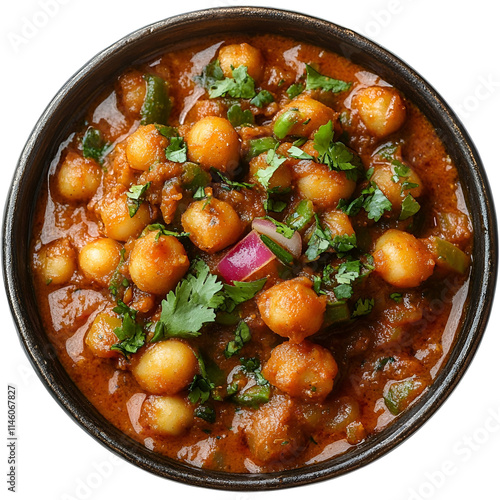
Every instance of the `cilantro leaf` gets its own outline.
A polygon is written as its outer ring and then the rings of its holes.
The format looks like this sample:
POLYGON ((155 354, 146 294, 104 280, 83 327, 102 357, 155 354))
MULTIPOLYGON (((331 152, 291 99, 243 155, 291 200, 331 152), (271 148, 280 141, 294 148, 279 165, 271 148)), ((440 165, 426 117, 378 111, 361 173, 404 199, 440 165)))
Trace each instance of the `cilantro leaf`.
POLYGON ((231 312, 236 306, 253 298, 264 286, 268 278, 263 278, 255 281, 245 282, 233 281, 233 285, 225 284, 223 286, 224 294, 229 301, 229 305, 227 299, 224 304, 226 311, 231 312))
POLYGON ((245 124, 252 125, 254 124, 254 116, 250 109, 243 110, 239 104, 234 104, 227 110, 227 117, 230 122, 233 126, 233 127, 237 127, 245 124))
POLYGON ((104 158, 109 151, 111 147, 104 139, 99 129, 90 126, 87 129, 82 139, 82 153, 84 157, 93 159, 102 165, 104 158))
POLYGON ((219 81, 224 80, 224 75, 218 59, 217 59, 212 62, 206 65, 203 69, 201 75, 198 75, 193 78, 193 81, 202 87, 208 90, 219 81))
POLYGON ((224 287, 218 280, 217 276, 210 274, 208 266, 203 260, 197 260, 192 266, 189 274, 179 283, 174 291, 170 291, 167 296, 162 302, 162 309, 160 319, 156 325, 153 342, 173 337, 192 338, 201 335, 200 330, 204 324, 215 321, 215 309, 224 302, 224 297, 217 293, 224 287))
POLYGON ((363 316, 368 314, 372 311, 375 302, 374 299, 365 299, 359 298, 356 302, 354 306, 354 310, 351 316, 353 318, 363 316))
POLYGON ((183 163, 187 161, 187 145, 182 137, 171 137, 170 142, 165 151, 165 155, 167 159, 173 162, 179 163, 183 163))
POLYGON ((114 329, 114 332, 120 342, 111 346, 110 350, 115 350, 121 352, 126 358, 130 354, 138 352, 136 351, 143 346, 145 342, 145 334, 141 325, 136 322, 136 317, 137 311, 129 307, 119 299, 118 301, 118 305, 112 310, 122 317, 122 325, 114 329))
POLYGON ((399 303, 401 303, 403 299, 403 298, 402 294, 398 292, 394 292, 389 295, 389 299, 390 297, 394 302, 399 303))
POLYGON ((149 182, 143 185, 132 185, 129 190, 126 194, 127 198, 128 210, 130 218, 134 217, 138 210, 144 199, 145 194, 147 190, 150 186, 152 182, 149 182))
POLYGON ((254 79, 248 74, 246 66, 240 66, 232 70, 232 78, 216 79, 215 78, 210 81, 208 88, 210 98, 214 98, 228 95, 234 98, 239 98, 252 99, 256 95, 254 79))
POLYGON ((155 239, 157 242, 161 235, 166 236, 173 236, 178 238, 185 237, 189 237, 190 233, 186 232, 178 232, 167 230, 165 226, 163 224, 159 223, 155 223, 147 226, 147 230, 152 231, 158 231, 158 233, 155 239))
POLYGON ((278 233, 284 236, 288 239, 292 238, 295 232, 295 230, 290 228, 285 224, 269 216, 268 216, 263 217, 263 218, 273 223, 276 228, 277 233, 278 233))
POLYGON ((414 198, 411 194, 408 194, 403 200, 402 204, 401 213, 399 217, 400 220, 405 220, 414 215, 420 210, 421 206, 414 198))
POLYGON ((215 388, 215 384, 210 379, 207 373, 206 366, 201 353, 195 354, 199 365, 200 374, 196 374, 188 388, 189 392, 188 397, 191 403, 195 404, 199 402, 203 405, 210 397, 212 392, 215 388))
POLYGON ((361 164, 359 157, 352 152, 343 142, 333 142, 334 134, 332 120, 319 127, 314 136, 314 147, 318 154, 317 162, 327 165, 330 170, 341 171, 345 171, 348 179, 356 181, 358 177, 361 164))
POLYGON ((292 145, 287 151, 290 156, 296 159, 307 160, 315 160, 315 158, 302 150, 296 146, 292 145))
POLYGON ((271 178, 274 173, 280 166, 280 165, 286 161, 286 158, 281 156, 277 153, 275 149, 271 149, 267 151, 266 158, 266 162, 269 166, 265 168, 258 170, 255 174, 255 176, 259 181, 265 189, 268 189, 269 183, 271 178))
POLYGON ((321 74, 317 71, 311 66, 306 63, 306 90, 320 89, 331 92, 336 93, 341 92, 347 90, 351 87, 351 83, 335 79, 331 77, 327 76, 321 74))
POLYGON ((337 208, 350 216, 356 216, 363 207, 367 214, 368 218, 377 222, 386 211, 390 211, 392 208, 392 204, 374 182, 370 182, 366 188, 362 190, 361 195, 350 202, 342 199, 338 203, 337 208))
POLYGON ((238 353, 243 348, 244 344, 251 340, 251 332, 246 322, 240 321, 237 326, 236 330, 234 334, 235 338, 228 343, 224 351, 225 358, 229 358, 238 353))
POLYGON ((255 185, 255 184, 243 182, 234 181, 223 175, 220 171, 211 166, 210 171, 221 180, 222 184, 222 188, 228 191, 233 189, 237 190, 246 189, 252 189, 255 185))
POLYGON ((272 102, 274 102, 274 98, 272 94, 268 91, 264 89, 263 88, 256 96, 251 99, 250 103, 255 106, 259 108, 263 108, 266 105, 272 102))

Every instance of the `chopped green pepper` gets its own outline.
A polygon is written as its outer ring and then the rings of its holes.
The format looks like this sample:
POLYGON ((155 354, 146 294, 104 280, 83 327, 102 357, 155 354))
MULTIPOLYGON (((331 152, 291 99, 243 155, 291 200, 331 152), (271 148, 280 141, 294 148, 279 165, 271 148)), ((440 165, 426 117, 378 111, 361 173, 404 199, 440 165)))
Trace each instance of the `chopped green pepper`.
POLYGON ((291 131, 294 125, 301 120, 301 114, 297 108, 290 108, 280 115, 277 119, 274 124, 273 131, 274 135, 279 139, 285 138, 291 131))
POLYGON ((270 137, 265 137, 254 139, 249 140, 249 149, 247 155, 247 161, 271 149, 273 149, 278 145, 278 141, 274 138, 269 136, 270 137))
POLYGON ((468 256, 463 251, 453 244, 445 240, 438 237, 434 237, 433 240, 435 250, 437 257, 436 264, 449 270, 457 272, 461 274, 465 273, 468 267, 469 261, 468 256))
POLYGON ((145 125, 153 123, 166 124, 170 115, 171 107, 171 102, 168 93, 168 89, 164 80, 160 77, 155 75, 148 74, 143 76, 146 83, 146 95, 141 110, 141 124, 145 125))
POLYGON ((292 214, 288 216, 286 220, 286 224, 291 228, 297 231, 300 231, 306 227, 312 219, 314 215, 314 209, 312 201, 308 200, 301 200, 296 206, 292 214))

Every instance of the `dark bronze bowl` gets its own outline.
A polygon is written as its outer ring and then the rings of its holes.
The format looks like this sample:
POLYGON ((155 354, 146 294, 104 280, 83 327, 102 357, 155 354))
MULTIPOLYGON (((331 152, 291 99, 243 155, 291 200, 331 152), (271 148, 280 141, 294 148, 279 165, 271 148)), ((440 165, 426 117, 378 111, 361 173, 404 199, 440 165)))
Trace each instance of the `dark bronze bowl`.
POLYGON ((469 365, 480 343, 490 312, 496 282, 497 240, 495 215, 492 197, 480 158, 471 140, 456 116, 431 86, 397 57, 360 35, 331 23, 293 12, 262 8, 234 7, 192 12, 161 21, 132 33, 97 55, 66 83, 48 106, 36 125, 22 153, 14 175, 5 210, 3 225, 3 270, 8 298, 21 341, 40 378, 54 398, 91 436, 125 459, 154 474, 193 485, 224 489, 257 490, 281 488, 310 483, 334 477, 368 464, 394 448, 416 431, 439 407, 454 389, 469 365), (338 53, 374 72, 398 88, 421 109, 436 128, 459 172, 474 227, 474 247, 469 299, 461 323, 459 335, 446 363, 428 391, 407 411, 390 426, 344 454, 321 463, 283 472, 264 474, 239 474, 201 470, 154 453, 121 432, 102 417, 82 394, 69 377, 50 347, 40 319, 32 284, 29 249, 35 200, 58 146, 81 118, 84 110, 98 95, 101 82, 111 81, 126 67, 139 60, 148 59, 170 47, 194 38, 229 32, 268 32, 281 34, 318 45, 338 53))

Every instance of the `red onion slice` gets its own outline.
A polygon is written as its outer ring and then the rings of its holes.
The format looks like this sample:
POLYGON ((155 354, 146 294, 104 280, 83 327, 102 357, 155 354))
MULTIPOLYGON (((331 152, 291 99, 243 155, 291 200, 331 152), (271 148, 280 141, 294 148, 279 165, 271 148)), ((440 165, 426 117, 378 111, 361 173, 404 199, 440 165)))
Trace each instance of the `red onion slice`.
POLYGON ((252 231, 231 249, 218 264, 218 271, 225 280, 230 283, 234 281, 243 281, 267 264, 272 260, 276 258, 269 248, 261 241, 259 233, 252 231))
POLYGON ((259 233, 267 236, 292 254, 295 259, 297 259, 301 256, 302 250, 302 240, 300 235, 296 230, 291 238, 287 238, 278 232, 275 224, 271 221, 267 219, 260 219, 254 219, 252 223, 252 228, 259 233))

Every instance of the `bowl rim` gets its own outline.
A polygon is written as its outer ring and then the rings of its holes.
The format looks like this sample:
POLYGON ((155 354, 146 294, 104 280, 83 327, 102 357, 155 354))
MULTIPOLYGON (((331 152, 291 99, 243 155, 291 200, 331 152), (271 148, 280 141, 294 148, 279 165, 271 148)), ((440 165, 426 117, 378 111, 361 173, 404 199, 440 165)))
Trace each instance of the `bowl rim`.
POLYGON ((459 119, 433 87, 408 65, 392 53, 362 35, 331 22, 306 14, 275 8, 234 6, 196 10, 157 21, 127 35, 97 54, 68 80, 51 101, 37 122, 20 156, 6 200, 2 230, 3 270, 4 282, 11 311, 20 341, 38 376, 59 405, 90 435, 113 452, 151 473, 187 484, 212 488, 235 490, 254 490, 275 489, 303 485, 332 478, 352 471, 368 464, 389 452, 409 437, 426 422, 449 396, 463 376, 476 352, 483 335, 491 311, 496 280, 498 251, 496 218, 492 196, 484 168, 476 148, 459 119), (254 474, 240 474, 200 469, 155 454, 113 427, 102 430, 103 418, 93 407, 61 374, 58 360, 49 344, 41 345, 38 341, 26 308, 22 302, 23 284, 20 274, 28 267, 16 239, 17 213, 23 202, 23 189, 28 173, 36 167, 33 162, 39 147, 39 140, 53 124, 51 118, 78 85, 101 67, 104 61, 124 53, 135 43, 142 43, 170 30, 196 26, 208 22, 263 20, 269 25, 279 21, 314 29, 320 34, 318 45, 323 46, 329 38, 336 37, 383 63, 422 92, 422 100, 447 128, 469 167, 473 191, 470 195, 477 197, 478 206, 474 206, 482 225, 476 225, 475 243, 482 245, 484 256, 474 262, 479 287, 478 294, 471 297, 467 315, 469 320, 467 333, 462 321, 460 342, 454 349, 454 361, 446 372, 443 366, 433 383, 434 390, 427 392, 394 423, 368 440, 369 446, 358 445, 356 453, 346 453, 318 464, 276 473, 254 474))

